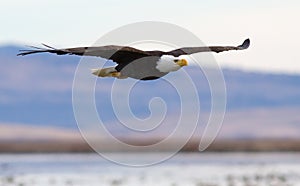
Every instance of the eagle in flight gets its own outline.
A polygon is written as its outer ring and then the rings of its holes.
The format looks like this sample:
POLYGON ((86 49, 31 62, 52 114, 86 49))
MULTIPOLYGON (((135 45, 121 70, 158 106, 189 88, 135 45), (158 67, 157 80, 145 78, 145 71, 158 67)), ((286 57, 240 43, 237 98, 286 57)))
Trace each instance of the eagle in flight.
POLYGON ((141 80, 154 80, 166 75, 170 72, 179 70, 182 67, 188 65, 187 59, 178 58, 182 55, 188 55, 201 52, 216 52, 216 53, 233 50, 242 50, 247 49, 250 45, 250 40, 246 39, 240 46, 215 46, 193 47, 185 47, 165 52, 157 50, 147 51, 140 50, 129 46, 119 46, 113 45, 94 47, 83 47, 59 49, 54 48, 44 44, 43 45, 48 48, 42 48, 34 47, 34 50, 21 50, 18 55, 21 56, 38 53, 46 53, 44 52, 53 53, 59 55, 66 55, 93 56, 99 57, 114 61, 117 65, 113 67, 98 69, 92 69, 93 74, 100 77, 113 77, 121 79, 128 78, 128 77, 141 80))

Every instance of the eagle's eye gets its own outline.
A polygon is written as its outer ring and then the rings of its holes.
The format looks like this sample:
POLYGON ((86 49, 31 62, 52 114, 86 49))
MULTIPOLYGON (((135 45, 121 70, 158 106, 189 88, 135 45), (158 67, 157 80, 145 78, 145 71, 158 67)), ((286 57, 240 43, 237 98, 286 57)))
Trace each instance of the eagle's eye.
POLYGON ((179 60, 180 59, 174 59, 174 61, 176 64, 179 60))

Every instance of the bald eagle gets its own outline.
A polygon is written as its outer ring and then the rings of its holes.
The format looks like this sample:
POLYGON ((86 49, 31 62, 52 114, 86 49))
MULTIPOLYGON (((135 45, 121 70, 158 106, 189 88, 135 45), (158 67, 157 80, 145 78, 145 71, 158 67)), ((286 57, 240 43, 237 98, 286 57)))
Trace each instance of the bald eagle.
POLYGON ((57 49, 44 44, 43 45, 48 48, 42 48, 34 47, 34 50, 21 50, 18 56, 24 56, 30 54, 49 52, 47 53, 53 53, 59 55, 66 55, 93 56, 105 58, 113 61, 118 64, 116 66, 100 69, 92 69, 92 74, 101 77, 113 77, 121 79, 128 77, 141 80, 152 80, 157 79, 173 71, 177 71, 182 67, 188 65, 187 60, 178 58, 179 56, 202 52, 216 52, 216 53, 233 50, 242 50, 247 49, 250 45, 250 40, 246 39, 240 46, 219 46, 197 47, 185 47, 166 52, 157 50, 147 51, 140 50, 129 46, 119 46, 113 45, 94 47, 83 47, 71 48, 57 49))

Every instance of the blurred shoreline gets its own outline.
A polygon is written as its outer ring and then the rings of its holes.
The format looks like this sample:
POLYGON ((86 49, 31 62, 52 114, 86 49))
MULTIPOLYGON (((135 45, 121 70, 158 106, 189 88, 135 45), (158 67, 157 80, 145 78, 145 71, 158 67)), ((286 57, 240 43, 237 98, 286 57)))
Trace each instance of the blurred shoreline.
MULTIPOLYGON (((300 139, 248 139, 250 140, 242 139, 220 139, 213 142, 204 152, 300 152, 300 139)), ((89 152, 93 152, 93 149, 82 139, 80 140, 13 140, 4 140, 0 141, 0 153, 56 153, 89 152)), ((102 141, 98 143, 102 151, 107 152, 131 152, 116 145, 112 145, 109 141, 102 141)), ((198 151, 199 140, 190 140, 181 150, 181 152, 194 152, 198 151)), ((153 144, 154 140, 141 141, 137 142, 137 139, 124 139, 123 142, 133 145, 138 146, 143 146, 153 144)), ((168 145, 168 147, 157 149, 157 152, 161 152, 174 151, 176 148, 176 141, 172 144, 168 145)), ((150 152, 148 151, 139 151, 142 152, 150 152)))

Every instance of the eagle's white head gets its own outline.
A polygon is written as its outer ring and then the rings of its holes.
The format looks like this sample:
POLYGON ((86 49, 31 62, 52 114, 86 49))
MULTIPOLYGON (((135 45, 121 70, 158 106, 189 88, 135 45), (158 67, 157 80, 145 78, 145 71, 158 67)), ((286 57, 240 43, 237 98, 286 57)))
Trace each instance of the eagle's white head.
POLYGON ((183 59, 178 59, 173 56, 169 55, 163 55, 159 60, 157 63, 156 69, 157 69, 161 72, 170 72, 179 70, 181 67, 185 66, 189 65, 188 64, 187 60, 183 59))

